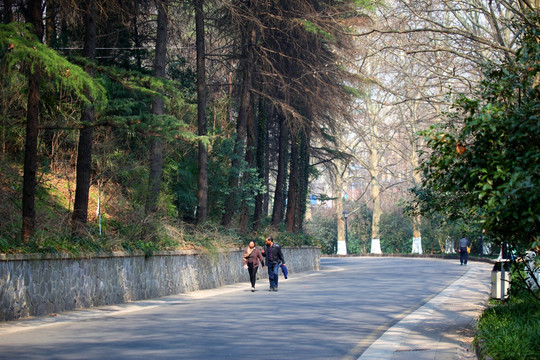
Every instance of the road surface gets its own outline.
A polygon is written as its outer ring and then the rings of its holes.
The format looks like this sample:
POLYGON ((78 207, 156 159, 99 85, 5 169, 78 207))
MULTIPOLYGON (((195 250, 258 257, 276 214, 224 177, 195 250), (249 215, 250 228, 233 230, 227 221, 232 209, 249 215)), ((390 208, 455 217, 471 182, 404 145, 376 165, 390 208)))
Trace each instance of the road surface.
POLYGON ((246 282, 213 290, 184 294, 129 304, 63 313, 56 316, 0 324, 0 359, 283 359, 358 359, 369 346, 389 329, 424 305, 465 274, 469 267, 459 266, 459 261, 426 258, 352 257, 350 258, 321 258, 321 271, 289 275, 289 279, 280 278, 278 292, 267 292, 268 282, 261 273, 256 292, 251 293, 246 270, 246 282))

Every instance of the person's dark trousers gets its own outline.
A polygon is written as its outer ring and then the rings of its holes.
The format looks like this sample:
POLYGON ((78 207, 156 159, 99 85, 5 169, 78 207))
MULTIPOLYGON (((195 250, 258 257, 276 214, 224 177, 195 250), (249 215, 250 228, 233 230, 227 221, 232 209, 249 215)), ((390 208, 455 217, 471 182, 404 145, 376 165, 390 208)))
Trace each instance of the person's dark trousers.
POLYGON ((278 279, 279 263, 277 263, 269 262, 268 267, 268 271, 270 286, 271 289, 277 289, 278 285, 278 279))
POLYGON ((257 270, 258 270, 258 267, 254 267, 252 263, 248 263, 248 270, 252 287, 255 287, 257 270))
POLYGON ((466 247, 462 247, 461 249, 460 247, 460 263, 466 265, 468 260, 468 254, 467 249, 466 247))

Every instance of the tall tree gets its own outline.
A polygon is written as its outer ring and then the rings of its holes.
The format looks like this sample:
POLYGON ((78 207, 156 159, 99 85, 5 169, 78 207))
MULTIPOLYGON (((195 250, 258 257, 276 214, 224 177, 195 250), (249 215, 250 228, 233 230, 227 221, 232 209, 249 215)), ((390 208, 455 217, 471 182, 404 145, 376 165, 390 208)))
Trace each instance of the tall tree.
MULTIPOLYGON (((297 232, 301 227, 303 219, 301 213, 305 211, 306 192, 304 184, 309 172, 303 168, 310 165, 304 159, 304 150, 309 151, 311 139, 320 135, 319 129, 335 127, 335 119, 343 117, 349 94, 345 90, 345 83, 353 84, 356 80, 351 78, 345 68, 341 66, 346 54, 345 50, 350 46, 349 39, 343 26, 337 20, 350 13, 349 2, 336 3, 323 1, 297 1, 284 4, 279 8, 267 10, 273 16, 263 19, 266 25, 261 50, 263 73, 271 75, 265 78, 265 96, 285 116, 291 136, 291 152, 287 204, 287 227, 297 232), (297 14, 303 14, 302 20, 298 20, 297 14), (307 136, 303 140, 302 133, 307 136), (309 142, 303 143, 306 138, 309 142), (291 155, 294 150, 296 155, 291 155)), ((280 202, 274 200, 273 225, 277 222, 280 214, 280 202)), ((276 195, 282 190, 276 188, 276 195)))
MULTIPOLYGON (((149 172, 148 191, 145 210, 147 214, 153 214, 157 209, 157 203, 160 192, 162 171, 163 167, 163 151, 164 143, 161 137, 156 136, 151 139, 151 143, 149 165, 149 172)), ((154 76, 158 78, 165 78, 166 74, 167 41, 168 23, 168 0, 156 0, 156 6, 158 11, 156 41, 156 52, 154 62, 154 76)), ((164 114, 164 100, 162 95, 154 96, 152 104, 152 115, 159 117, 164 114)))
POLYGON ((335 206, 337 222, 337 255, 347 255, 347 245, 345 235, 345 218, 343 214, 344 208, 343 192, 345 185, 345 179, 348 168, 349 161, 345 158, 338 158, 332 162, 332 167, 331 176, 334 188, 333 194, 336 200, 335 202, 335 206))
POLYGON ((287 200, 287 210, 286 217, 287 231, 291 232, 295 232, 295 220, 297 204, 298 199, 297 194, 299 191, 299 135, 298 133, 291 133, 291 144, 290 159, 289 182, 287 200))
MULTIPOLYGON (((194 0, 196 29, 197 71, 197 113, 198 135, 203 137, 207 135, 206 102, 206 68, 205 61, 206 57, 204 14, 203 10, 204 0, 194 0)), ((198 200, 197 215, 197 222, 202 223, 207 220, 208 212, 208 150, 204 140, 199 140, 198 147, 198 191, 197 196, 198 200)))
MULTIPOLYGON (((41 69, 37 64, 27 64, 27 71, 29 72, 26 133, 25 146, 23 187, 22 204, 22 238, 26 243, 33 234, 35 229, 35 196, 37 164, 37 149, 39 130, 38 131, 39 119, 40 91, 41 69)), ((40 42, 43 40, 43 31, 42 16, 43 12, 41 0, 29 0, 26 9, 26 21, 32 25, 35 34, 40 42)))
MULTIPOLYGON (((242 24, 242 29, 257 29, 257 40, 249 50, 257 54, 253 58, 259 76, 256 80, 258 84, 251 86, 251 92, 258 94, 286 119, 288 127, 293 128, 309 127, 316 128, 326 122, 332 122, 334 117, 329 115, 343 110, 342 106, 347 95, 344 86, 347 72, 338 58, 336 50, 347 47, 349 38, 339 20, 352 9, 352 1, 341 2, 301 0, 292 2, 260 2, 252 1, 227 3, 229 11, 234 20, 230 22, 235 26, 242 24), (301 114, 306 112, 304 107, 309 107, 312 115, 309 119, 301 114)), ((233 163, 229 185, 231 193, 227 198, 222 224, 227 226, 234 213, 234 205, 238 203, 237 189, 238 185, 238 169, 233 163)), ((238 67, 244 74, 239 98, 238 125, 242 124, 243 98, 246 82, 244 60, 248 57, 244 54, 238 67)), ((272 221, 275 225, 283 220, 282 202, 279 197, 282 190, 277 186, 272 221)), ((244 158, 243 154, 235 151, 232 162, 238 162, 244 158)), ((245 142, 240 142, 244 135, 237 130, 237 144, 242 143, 245 150, 245 142)), ((241 47, 245 52, 247 41, 243 39, 241 47)), ((246 39, 246 30, 238 32, 246 39)), ((278 171, 278 181, 283 180, 279 177, 285 174, 278 171)), ((294 207, 294 213, 300 208, 294 207)))
POLYGON ((224 212, 221 221, 221 225, 229 226, 235 213, 239 191, 238 185, 241 174, 242 161, 244 156, 246 145, 248 119, 251 102, 252 83, 254 67, 256 36, 256 29, 253 24, 249 24, 243 35, 243 42, 244 54, 242 57, 242 66, 243 72, 240 99, 240 103, 236 129, 236 136, 234 150, 231 163, 231 174, 229 177, 229 188, 231 192, 226 199, 224 212))
POLYGON ((293 231, 296 232, 303 232, 303 225, 306 213, 307 205, 307 198, 309 181, 310 171, 310 138, 311 134, 310 129, 304 129, 299 135, 298 164, 298 183, 296 195, 296 204, 293 231))
MULTIPOLYGON (((74 206, 72 216, 72 232, 75 234, 83 234, 85 230, 87 221, 88 205, 91 175, 93 134, 92 126, 95 116, 93 105, 89 104, 84 106, 81 118, 82 127, 80 131, 77 157, 76 172, 76 186, 74 206)), ((83 54, 88 60, 93 61, 95 60, 97 34, 96 18, 97 14, 96 0, 86 0, 82 8, 84 12, 85 34, 84 39, 83 54)), ((91 67, 85 70, 92 76, 94 75, 91 67)))
POLYGON ((279 126, 278 151, 278 162, 275 188, 273 209, 271 222, 272 226, 277 227, 282 222, 284 214, 285 198, 286 174, 287 171, 286 162, 288 147, 288 137, 289 139, 287 123, 284 113, 283 115, 279 109, 277 114, 278 118, 279 126))
POLYGON ((381 202, 380 167, 379 161, 381 155, 379 149, 380 146, 379 141, 378 127, 376 123, 371 122, 370 131, 370 140, 368 144, 370 156, 369 159, 369 169, 372 179, 371 192, 373 203, 372 228, 372 238, 371 253, 380 253, 380 221, 382 213, 381 202))
MULTIPOLYGON (((251 186, 247 185, 257 179, 253 179, 251 171, 245 171, 243 177, 244 188, 241 205, 241 209, 239 223, 239 228, 241 232, 246 233, 249 223, 251 205, 250 204, 254 194, 251 190, 251 186)), ((248 112, 248 119, 246 129, 246 145, 245 166, 249 169, 255 168, 255 152, 256 140, 255 130, 256 132, 253 106, 250 106, 250 110, 248 112)))
MULTIPOLYGON (((268 189, 267 177, 267 148, 268 144, 267 139, 267 114, 266 103, 262 97, 258 97, 258 119, 256 127, 256 161, 257 175, 259 180, 263 180, 265 189, 268 189)), ((255 206, 253 218, 253 230, 257 231, 263 216, 264 208, 264 199, 268 191, 264 192, 260 191, 256 194, 255 201, 255 206)))

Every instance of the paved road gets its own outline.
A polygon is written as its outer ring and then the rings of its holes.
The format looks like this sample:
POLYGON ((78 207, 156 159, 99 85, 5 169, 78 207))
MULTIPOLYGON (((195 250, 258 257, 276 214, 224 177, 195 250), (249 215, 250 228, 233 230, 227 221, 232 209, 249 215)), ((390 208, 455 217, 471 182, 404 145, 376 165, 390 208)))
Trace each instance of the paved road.
MULTIPOLYGON (((52 317, 0 324, 0 359, 281 359, 357 359, 365 352, 376 359, 381 353, 373 352, 389 329, 397 329, 405 318, 410 318, 453 283, 459 283, 473 266, 462 267, 454 260, 415 258, 323 258, 321 272, 290 274, 288 281, 280 278, 280 292, 267 292, 268 282, 261 278, 258 283, 258 292, 250 292, 247 282, 222 288, 115 306, 63 313, 52 317)), ((489 278, 488 266, 483 266, 480 274, 482 278, 489 278)), ((389 358, 395 358, 396 352, 390 352, 389 358)), ((386 343, 381 346, 386 350, 391 346, 386 343)), ((460 294, 455 294, 458 304, 460 294)))

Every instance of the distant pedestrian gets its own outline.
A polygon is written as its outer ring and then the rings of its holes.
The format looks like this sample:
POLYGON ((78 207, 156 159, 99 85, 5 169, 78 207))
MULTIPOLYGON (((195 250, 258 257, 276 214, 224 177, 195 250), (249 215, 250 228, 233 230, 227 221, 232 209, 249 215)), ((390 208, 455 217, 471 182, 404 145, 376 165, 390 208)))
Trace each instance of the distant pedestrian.
POLYGON ((464 235, 459 241, 459 250, 458 250, 460 254, 460 264, 465 266, 467 265, 469 249, 470 244, 468 240, 464 235))
POLYGON ((285 265, 285 261, 280 246, 276 243, 274 243, 273 238, 270 236, 266 238, 266 245, 262 250, 262 254, 266 259, 266 264, 268 268, 268 273, 269 277, 270 287, 269 291, 278 291, 278 282, 280 265, 282 264, 285 265))
POLYGON ((259 264, 260 262, 264 270, 264 261, 260 251, 256 246, 254 241, 250 241, 248 245, 244 250, 243 255, 243 259, 244 268, 248 270, 249 275, 251 284, 251 291, 254 292, 255 290, 255 286, 259 264))

